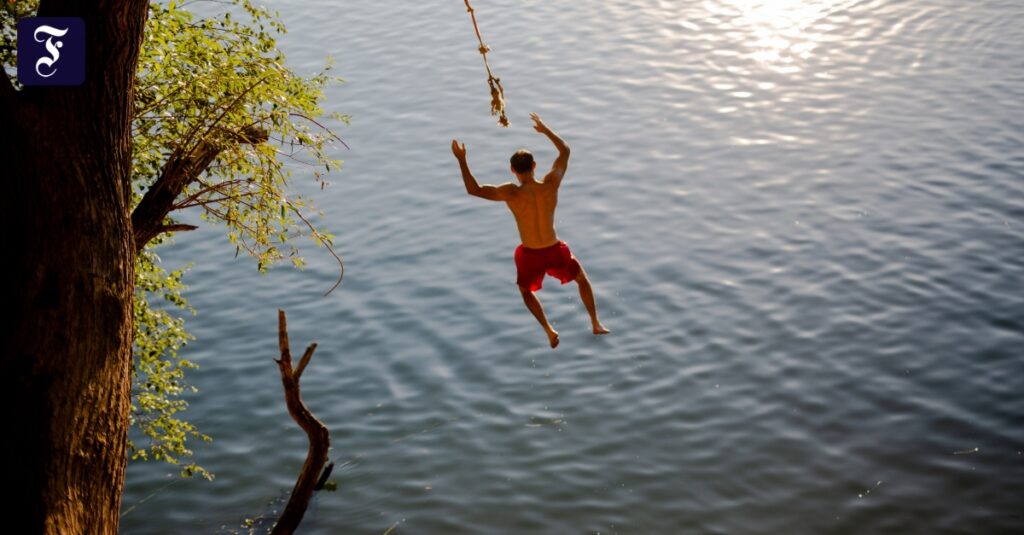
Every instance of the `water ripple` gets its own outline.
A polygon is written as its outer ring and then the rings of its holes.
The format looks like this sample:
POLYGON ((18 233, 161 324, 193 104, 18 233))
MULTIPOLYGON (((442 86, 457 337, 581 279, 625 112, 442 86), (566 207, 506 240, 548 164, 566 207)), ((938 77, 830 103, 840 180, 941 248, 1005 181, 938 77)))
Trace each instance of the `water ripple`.
POLYGON ((322 195, 298 168, 295 187, 318 197, 347 265, 345 283, 328 299, 318 297, 337 274, 329 258, 308 247, 309 269, 258 276, 250 262, 233 259, 218 229, 189 233, 163 255, 170 265, 192 261, 190 298, 201 313, 188 324, 199 339, 187 351, 201 366, 189 417, 216 440, 196 447, 196 460, 219 475, 216 481, 168 484, 168 467, 131 464, 121 531, 134 534, 217 530, 270 510, 290 486, 305 454, 304 438, 283 409, 274 365, 274 308, 288 308, 294 341, 319 340, 318 355, 304 377, 304 396, 332 431, 338 492, 319 496, 304 525, 304 533, 539 533, 1012 533, 1024 530, 1019 511, 1024 408, 1024 297, 1019 290, 1024 264, 1024 61, 1019 53, 1024 15, 1018 3, 995 0, 971 3, 864 0, 614 0, 606 2, 474 3, 512 112, 513 129, 497 130, 487 112, 486 86, 462 3, 338 6, 321 1, 281 6, 291 31, 282 44, 292 66, 313 73, 331 52, 348 84, 328 89, 326 108, 352 114, 344 170, 322 195), (508 180, 507 154, 528 146, 546 163, 555 153, 525 125, 527 111, 538 111, 572 143, 574 159, 562 191, 558 229, 588 269, 612 336, 593 338, 575 290, 548 279, 541 297, 564 342, 552 353, 517 295, 511 256, 517 238, 504 208, 465 198, 445 142, 456 136, 467 142, 474 171, 487 183, 508 180))

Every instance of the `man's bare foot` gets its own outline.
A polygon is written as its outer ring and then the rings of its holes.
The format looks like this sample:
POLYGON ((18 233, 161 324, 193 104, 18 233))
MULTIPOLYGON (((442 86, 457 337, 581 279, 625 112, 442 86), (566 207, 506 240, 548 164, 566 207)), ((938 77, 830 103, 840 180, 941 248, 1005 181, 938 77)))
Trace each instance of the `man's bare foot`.
POLYGON ((560 341, 558 332, 552 329, 547 333, 549 341, 551 348, 556 348, 559 344, 560 341))
POLYGON ((593 333, 596 335, 601 335, 610 333, 610 330, 605 327, 599 322, 594 324, 593 325, 593 333))

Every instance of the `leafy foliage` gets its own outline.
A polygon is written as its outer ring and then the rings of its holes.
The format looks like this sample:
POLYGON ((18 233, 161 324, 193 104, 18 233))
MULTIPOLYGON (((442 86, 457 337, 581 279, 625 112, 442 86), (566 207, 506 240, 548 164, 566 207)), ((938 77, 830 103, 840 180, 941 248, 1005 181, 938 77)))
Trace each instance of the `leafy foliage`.
MULTIPOLYGON (((306 232, 317 243, 330 247, 332 237, 316 229, 300 211, 309 205, 302 197, 285 195, 289 174, 285 160, 315 167, 313 175, 324 186, 321 164, 326 172, 340 164, 324 154, 335 135, 314 120, 323 113, 319 106, 323 85, 332 79, 322 73, 305 79, 284 67, 284 57, 277 48, 275 36, 286 31, 275 15, 244 0, 239 0, 236 9, 215 17, 201 18, 175 4, 151 4, 137 75, 135 120, 133 124, 133 183, 136 203, 158 178, 171 155, 216 149, 218 157, 176 200, 174 211, 199 206, 205 219, 224 222, 231 242, 255 258, 261 271, 286 256, 296 267, 303 264, 291 239, 306 232), (265 134, 269 142, 245 142, 254 129, 265 134)), ((183 372, 193 364, 177 357, 177 351, 190 337, 182 328, 182 320, 148 304, 155 295, 180 308, 188 308, 181 296, 181 270, 168 273, 161 269, 151 243, 137 263, 136 322, 136 370, 134 419, 137 427, 151 440, 148 449, 134 449, 133 458, 151 458, 175 463, 192 452, 186 447, 188 438, 210 439, 174 415, 188 405, 181 398, 183 372)), ((182 475, 211 475, 192 462, 183 468, 182 475)))
POLYGON ((28 0, 30 1, 0 2, 0 65, 10 73, 14 73, 16 62, 16 21, 23 17, 35 15, 38 5, 38 0, 28 0))
MULTIPOLYGON (((184 330, 184 320, 171 314, 164 308, 151 305, 150 299, 158 300, 175 308, 194 312, 180 293, 186 288, 181 282, 183 270, 168 272, 160 266, 155 244, 151 244, 137 257, 134 299, 134 324, 133 353, 135 360, 133 371, 133 394, 130 423, 151 441, 149 447, 139 448, 130 440, 129 445, 133 459, 152 459, 179 465, 182 457, 191 456, 192 452, 187 447, 187 439, 192 438, 209 441, 210 437, 199 432, 192 424, 177 417, 177 413, 187 408, 187 402, 179 397, 186 391, 194 392, 195 388, 184 384, 185 369, 197 367, 194 363, 178 355, 178 351, 194 338, 184 330)), ((182 474, 189 476, 197 473, 211 480, 213 475, 193 462, 183 465, 182 474)))
MULTIPOLYGON (((325 83, 338 80, 321 73, 305 78, 286 68, 275 38, 286 31, 277 14, 246 0, 212 1, 222 13, 202 17, 185 8, 192 3, 151 3, 137 71, 133 131, 133 207, 159 178, 172 157, 212 151, 218 156, 177 198, 171 211, 199 207, 205 220, 223 222, 237 253, 251 254, 261 272, 281 259, 302 266, 293 238, 305 235, 326 248, 340 262, 332 247, 332 236, 318 230, 302 212, 312 208, 307 199, 286 193, 291 166, 309 167, 322 189, 326 184, 323 174, 341 165, 325 153, 334 141, 344 142, 315 119, 325 114, 319 105, 325 83)), ((136 267, 132 424, 148 444, 130 444, 132 459, 160 460, 179 466, 191 455, 188 439, 211 440, 178 415, 188 406, 181 394, 195 390, 184 381, 185 371, 196 365, 177 354, 193 337, 184 330, 184 320, 172 312, 194 312, 182 296, 184 270, 165 271, 155 250, 163 239, 157 237, 138 255, 136 267)), ((16 57, 16 20, 36 13, 38 0, 21 0, 0 6, 0 65, 13 73, 16 57)), ((213 476, 192 461, 182 466, 182 476, 213 476)), ((334 119, 347 123, 345 115, 331 114, 334 119)))
MULTIPOLYGON (((317 244, 331 246, 333 237, 316 229, 300 212, 309 205, 304 198, 284 194, 290 174, 285 161, 313 168, 313 176, 324 186, 322 169, 327 172, 341 163, 326 156, 325 149, 337 137, 313 119, 324 114, 319 105, 324 84, 333 79, 322 72, 305 79, 284 67, 284 57, 276 46, 275 34, 285 33, 284 27, 274 14, 245 0, 236 0, 236 9, 215 17, 201 18, 171 2, 166 5, 152 4, 138 69, 134 147, 135 185, 140 195, 155 181, 170 153, 196 153, 211 145, 220 151, 216 162, 177 199, 174 210, 200 206, 206 219, 222 221, 237 252, 245 251, 257 259, 261 272, 276 261, 287 258, 298 267, 303 263, 290 239, 305 232, 317 244), (241 143, 254 129, 268 134, 270 143, 241 143)), ((347 122, 347 117, 335 114, 333 118, 347 122)))

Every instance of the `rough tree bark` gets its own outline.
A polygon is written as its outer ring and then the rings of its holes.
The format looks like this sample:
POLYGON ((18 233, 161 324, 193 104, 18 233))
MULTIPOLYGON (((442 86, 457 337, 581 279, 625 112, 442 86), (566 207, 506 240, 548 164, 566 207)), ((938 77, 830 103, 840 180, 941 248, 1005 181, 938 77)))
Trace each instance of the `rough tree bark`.
POLYGON ((330 444, 328 428, 317 419, 305 405, 301 397, 300 384, 301 375, 312 357, 317 346, 315 342, 306 349, 297 366, 293 367, 287 330, 287 323, 284 311, 279 309, 279 345, 281 357, 277 362, 281 377, 287 406, 291 416, 307 434, 309 442, 307 456, 287 504, 272 530, 270 535, 291 535, 300 524, 314 491, 319 490, 333 465, 325 471, 330 444))
POLYGON ((0 388, 6 398, 0 413, 8 450, 4 481, 13 492, 2 502, 6 519, 17 519, 20 533, 116 534, 124 476, 129 404, 135 243, 130 218, 130 142, 134 76, 147 10, 146 0, 106 1, 41 0, 39 16, 81 16, 87 25, 86 80, 81 87, 34 87, 16 91, 6 73, 0 73, 0 165, 4 166, 5 191, 0 197, 0 228, 4 228, 6 280, 1 291, 10 318, 0 326, 0 388))

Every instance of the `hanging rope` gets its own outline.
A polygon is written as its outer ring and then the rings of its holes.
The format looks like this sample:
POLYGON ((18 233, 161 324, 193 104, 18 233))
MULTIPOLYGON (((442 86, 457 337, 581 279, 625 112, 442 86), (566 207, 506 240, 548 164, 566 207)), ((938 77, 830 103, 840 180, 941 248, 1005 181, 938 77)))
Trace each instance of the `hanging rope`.
POLYGON ((505 112, 505 105, 503 89, 499 78, 494 77, 490 69, 487 59, 487 53, 490 49, 484 44, 475 16, 474 10, 471 6, 469 0, 464 0, 467 10, 470 14, 479 44, 479 51, 483 57, 483 60, 488 77, 488 83, 491 95, 491 114, 499 117, 498 121, 501 126, 505 127, 509 127, 509 122, 505 112))

